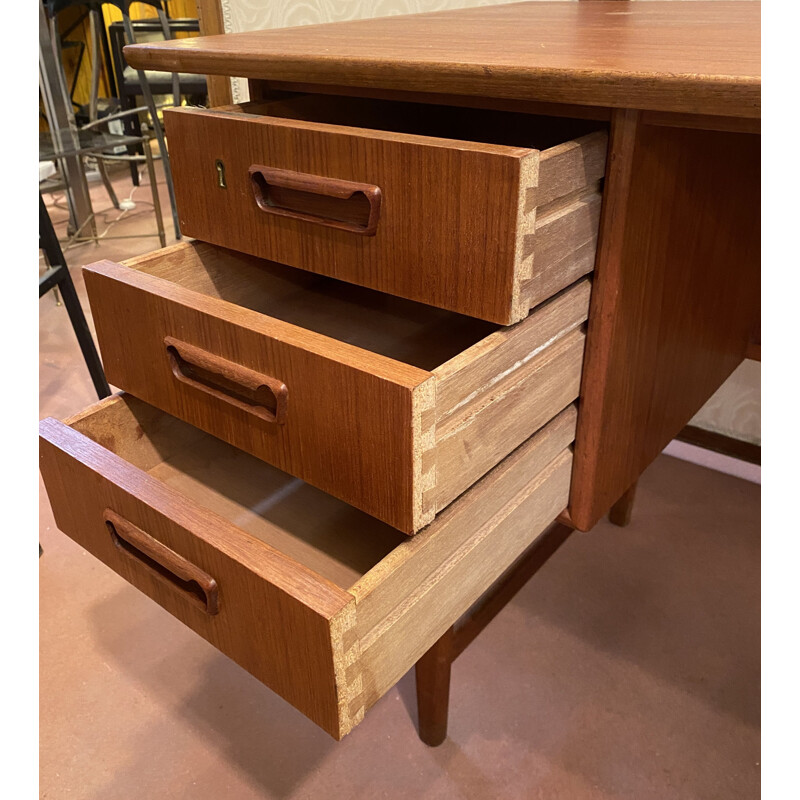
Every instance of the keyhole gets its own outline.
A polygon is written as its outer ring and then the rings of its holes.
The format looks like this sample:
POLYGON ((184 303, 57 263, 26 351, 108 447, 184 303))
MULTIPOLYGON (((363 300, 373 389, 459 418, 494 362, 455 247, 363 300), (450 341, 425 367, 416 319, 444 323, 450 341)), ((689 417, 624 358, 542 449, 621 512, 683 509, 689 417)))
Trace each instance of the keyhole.
POLYGON ((218 177, 218 186, 221 188, 227 188, 225 177, 225 166, 221 159, 217 159, 215 162, 215 167, 217 171, 218 177))

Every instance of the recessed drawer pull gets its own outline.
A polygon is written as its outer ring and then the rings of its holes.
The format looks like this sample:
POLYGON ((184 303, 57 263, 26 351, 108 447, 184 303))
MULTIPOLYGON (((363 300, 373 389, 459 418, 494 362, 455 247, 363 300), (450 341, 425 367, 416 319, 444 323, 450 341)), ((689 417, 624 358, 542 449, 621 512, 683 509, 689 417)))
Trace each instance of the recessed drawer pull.
POLYGON ((173 147, 170 156, 183 235, 253 256, 505 326, 524 320, 529 311, 594 269, 608 142, 605 122, 351 97, 306 94, 227 109, 165 109, 165 122, 173 147), (221 189, 215 160, 223 161, 227 190, 221 189))
POLYGON ((263 419, 278 424, 284 424, 287 414, 288 392, 286 385, 277 379, 259 373, 171 337, 166 337, 164 341, 173 374, 180 381, 263 419))
POLYGON ((142 530, 109 509, 105 509, 104 518, 114 544, 126 557, 144 565, 165 583, 175 588, 192 603, 211 615, 216 615, 219 611, 218 583, 211 576, 142 530))
POLYGON ((42 476, 51 499, 56 523, 63 532, 338 739, 345 735, 441 635, 441 627, 457 621, 550 524, 568 504, 577 411, 572 405, 537 432, 409 542, 405 536, 351 506, 233 448, 211 434, 187 431, 185 424, 129 395, 117 394, 63 424, 51 418, 40 422, 42 476))
POLYGON ((257 205, 262 210, 270 214, 314 223, 367 236, 375 235, 379 219, 381 202, 381 189, 376 186, 259 165, 252 165, 249 170, 251 184, 257 205))
POLYGON ((591 283, 584 278, 539 307, 516 327, 508 329, 331 281, 319 281, 283 265, 260 261, 201 242, 191 242, 139 259, 133 268, 104 261, 83 270, 110 383, 407 533, 415 533, 545 423, 579 396, 591 283), (292 385, 291 419, 287 416, 288 390, 281 379, 292 385))

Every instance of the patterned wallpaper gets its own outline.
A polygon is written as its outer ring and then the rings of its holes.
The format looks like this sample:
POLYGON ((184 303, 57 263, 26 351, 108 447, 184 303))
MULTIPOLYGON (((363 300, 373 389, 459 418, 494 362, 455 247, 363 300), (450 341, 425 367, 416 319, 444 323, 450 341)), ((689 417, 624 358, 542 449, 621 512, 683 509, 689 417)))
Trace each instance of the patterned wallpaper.
MULTIPOLYGON (((419 13, 478 6, 507 3, 511 0, 219 0, 226 32, 234 32, 289 27, 340 21, 419 13)), ((246 102, 249 98, 246 79, 231 79, 233 103, 246 102)))
MULTIPOLYGON (((505 3, 510 0, 220 0, 225 28, 229 32, 298 26, 346 20, 415 13, 505 3)), ((743 440, 760 444, 760 363, 745 361, 693 419, 691 424, 743 440)), ((240 79, 232 79, 233 103, 245 102, 248 98, 247 82, 240 79)))
POLYGON ((748 442, 760 444, 761 438, 760 413, 761 391, 761 363, 748 360, 743 362, 693 419, 690 424, 748 442))

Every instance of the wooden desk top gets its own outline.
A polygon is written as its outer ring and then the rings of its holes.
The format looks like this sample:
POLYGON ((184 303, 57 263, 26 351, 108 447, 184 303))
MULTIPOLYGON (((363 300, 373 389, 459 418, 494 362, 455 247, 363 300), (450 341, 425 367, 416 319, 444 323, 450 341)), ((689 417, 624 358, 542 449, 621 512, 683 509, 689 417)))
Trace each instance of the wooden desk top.
POLYGON ((755 118, 760 117, 760 2, 618 2, 612 0, 592 2, 535 2, 185 39, 125 47, 126 58, 133 67, 289 82, 442 93, 755 118))

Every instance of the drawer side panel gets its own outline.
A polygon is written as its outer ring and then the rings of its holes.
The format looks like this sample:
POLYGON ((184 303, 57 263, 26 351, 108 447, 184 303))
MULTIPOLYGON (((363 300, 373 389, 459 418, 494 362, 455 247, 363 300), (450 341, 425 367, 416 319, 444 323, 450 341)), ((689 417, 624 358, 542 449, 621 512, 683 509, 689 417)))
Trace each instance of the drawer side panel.
MULTIPOLYGON (((401 603, 392 610, 378 627, 367 633, 362 640, 361 657, 357 667, 361 674, 363 693, 355 702, 354 708, 368 708, 375 703, 492 584, 547 527, 566 505, 568 498, 572 457, 570 450, 565 450, 507 502, 483 525, 474 527, 468 522, 472 535, 459 546, 455 546, 424 580, 409 587, 401 603)), ((465 528, 464 520, 454 517, 450 523, 465 528)), ((502 493, 502 484, 491 488, 502 493)), ((483 493, 479 488, 474 494, 476 498, 483 493)), ((447 535, 449 531, 439 531, 439 535, 447 535)))
POLYGON ((476 395, 445 420, 436 425, 436 461, 437 481, 435 489, 436 507, 442 509, 531 435, 579 396, 585 339, 584 330, 573 329, 511 374, 500 380, 486 392, 476 395))
POLYGON ((523 319, 529 310, 593 270, 596 255, 608 140, 606 131, 598 131, 542 151, 540 155, 537 185, 527 190, 525 205, 533 222, 526 231, 522 248, 524 269, 517 271, 515 319, 523 319))
POLYGON ((574 404, 568 407, 510 455, 466 493, 438 515, 435 521, 418 535, 398 546, 349 590, 357 599, 359 637, 367 637, 384 622, 412 589, 420 584, 479 528, 483 526, 505 505, 521 492, 527 484, 574 441, 578 414, 574 404))
POLYGON ((528 192, 528 202, 532 205, 540 207, 598 181, 604 177, 608 145, 608 133, 604 131, 597 131, 574 140, 541 151, 538 186, 528 192))

